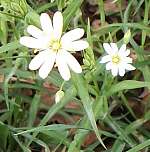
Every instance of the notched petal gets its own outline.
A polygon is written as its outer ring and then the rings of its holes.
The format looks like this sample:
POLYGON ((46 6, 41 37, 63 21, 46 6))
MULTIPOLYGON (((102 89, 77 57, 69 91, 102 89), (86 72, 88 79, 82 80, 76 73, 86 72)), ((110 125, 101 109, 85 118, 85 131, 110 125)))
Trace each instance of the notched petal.
POLYGON ((51 20, 48 14, 44 13, 42 13, 40 17, 40 20, 41 26, 44 32, 50 35, 54 34, 53 33, 53 29, 51 20))
POLYGON ((105 57, 104 55, 100 61, 100 63, 105 63, 111 61, 111 56, 110 55, 106 55, 105 57))
POLYGON ((80 28, 75 28, 77 29, 74 29, 64 34, 61 39, 62 43, 67 43, 80 39, 84 34, 84 30, 80 28))
POLYGON ((31 35, 36 38, 40 38, 41 37, 43 32, 38 28, 32 25, 29 25, 27 28, 27 32, 31 35))
POLYGON ((43 44, 39 41, 38 40, 38 39, 32 37, 24 36, 20 38, 20 44, 21 44, 27 47, 31 48, 35 48, 40 49, 44 48, 43 44))
POLYGON ((54 34, 54 38, 58 40, 61 38, 63 27, 63 17, 61 12, 57 11, 54 15, 53 18, 53 22, 54 34))
POLYGON ((76 73, 81 73, 82 71, 82 69, 80 65, 73 55, 72 55, 68 52, 67 51, 63 51, 63 53, 65 60, 70 68, 76 73))
POLYGON ((59 70, 60 74, 65 81, 68 81, 70 78, 71 77, 69 68, 66 62, 64 57, 62 57, 64 56, 60 54, 62 53, 58 53, 56 59, 56 63, 58 67, 58 72, 59 70))
POLYGON ((63 45, 63 49, 73 52, 76 51, 80 51, 85 49, 89 47, 89 45, 87 41, 83 40, 79 40, 77 41, 71 42, 66 45, 67 44, 63 45))

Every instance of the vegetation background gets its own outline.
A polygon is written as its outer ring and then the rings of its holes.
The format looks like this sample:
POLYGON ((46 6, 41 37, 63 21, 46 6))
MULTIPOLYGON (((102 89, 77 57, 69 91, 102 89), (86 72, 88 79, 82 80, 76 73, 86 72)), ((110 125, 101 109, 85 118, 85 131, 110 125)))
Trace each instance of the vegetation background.
POLYGON ((150 59, 150 0, 56 0, 52 2, 48 0, 0 0, 0 101, 0 152, 65 152, 146 152, 150 151, 150 90, 150 59), (84 71, 82 75, 72 74, 71 80, 64 83, 63 88, 65 95, 59 103, 55 105, 54 98, 55 94, 61 86, 63 81, 58 73, 56 68, 50 73, 47 79, 43 80, 38 76, 37 71, 33 72, 28 70, 28 65, 34 53, 27 48, 19 44, 19 38, 23 35, 27 35, 26 27, 31 24, 39 27, 39 15, 43 12, 47 12, 52 17, 56 10, 62 11, 64 18, 64 32, 77 27, 84 28, 86 32, 85 36, 90 44, 89 48, 83 52, 74 55, 83 66, 84 71), (106 71, 104 65, 99 64, 99 60, 104 51, 102 45, 105 42, 117 42, 119 46, 124 43, 128 43, 136 70, 128 73, 123 77, 113 78, 110 72, 106 71))

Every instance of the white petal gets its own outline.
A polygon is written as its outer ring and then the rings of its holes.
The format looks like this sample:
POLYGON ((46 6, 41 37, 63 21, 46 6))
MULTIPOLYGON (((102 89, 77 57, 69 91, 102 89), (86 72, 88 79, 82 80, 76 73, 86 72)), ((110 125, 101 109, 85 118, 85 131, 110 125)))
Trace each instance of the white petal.
POLYGON ((128 56, 130 54, 130 50, 128 49, 124 51, 120 51, 118 54, 123 57, 123 58, 128 56))
POLYGON ((34 37, 37 38, 41 37, 43 32, 38 28, 32 25, 29 25, 27 28, 27 32, 34 37))
POLYGON ((123 62, 126 63, 132 63, 132 58, 128 57, 121 57, 123 62))
POLYGON ((112 62, 108 62, 106 65, 106 70, 108 70, 112 69, 113 65, 112 62))
POLYGON ((40 17, 40 20, 41 26, 44 32, 52 37, 53 31, 52 23, 50 18, 48 14, 44 13, 42 13, 40 17))
POLYGON ((29 69, 32 70, 37 70, 44 62, 47 57, 47 51, 45 51, 47 50, 43 51, 36 55, 31 61, 29 65, 29 69))
POLYGON ((56 58, 56 53, 54 52, 50 52, 50 50, 47 54, 47 57, 45 61, 39 70, 39 76, 44 79, 46 78, 52 69, 56 58))
POLYGON ((118 48, 116 43, 110 43, 110 45, 112 49, 113 54, 118 53, 118 48))
POLYGON ((89 45, 87 41, 82 40, 78 40, 78 41, 71 42, 66 45, 67 44, 62 44, 62 48, 69 51, 73 52, 76 51, 80 51, 85 49, 89 47, 89 45))
POLYGON ((119 66, 119 74, 120 76, 124 76, 125 72, 125 70, 124 66, 119 66))
POLYGON ((132 71, 130 70, 135 70, 136 68, 130 64, 126 64, 125 67, 127 70, 132 71))
POLYGON ((105 63, 111 61, 111 56, 109 55, 107 55, 103 57, 102 58, 100 62, 101 63, 105 63))
POLYGON ((57 11, 54 15, 53 18, 53 22, 54 34, 54 38, 58 40, 59 39, 61 38, 63 27, 63 17, 61 12, 57 11))
POLYGON ((121 55, 125 53, 126 49, 126 44, 123 44, 119 50, 119 54, 121 55))
POLYGON ((113 76, 117 76, 118 74, 118 66, 114 65, 113 65, 111 69, 112 74, 113 76))
POLYGON ((110 55, 111 55, 113 50, 112 49, 109 43, 103 43, 103 46, 106 52, 110 55))
POLYGON ((58 69, 60 73, 60 74, 64 80, 68 81, 70 78, 71 77, 70 74, 69 68, 65 60, 66 59, 62 57, 64 56, 60 54, 62 53, 58 53, 56 59, 56 63, 58 67, 58 69))
POLYGON ((124 54, 126 56, 128 56, 130 54, 130 50, 128 49, 127 49, 124 54))
POLYGON ((76 58, 72 56, 69 52, 65 51, 63 51, 63 53, 65 60, 68 65, 73 71, 77 73, 81 73, 82 71, 82 69, 80 65, 76 59, 74 59, 76 58))
POLYGON ((32 37, 24 36, 20 38, 20 43, 25 46, 31 48, 44 49, 45 47, 43 43, 37 39, 36 39, 32 37))
POLYGON ((76 29, 70 31, 64 34, 61 39, 62 43, 69 43, 69 42, 77 40, 81 38, 84 34, 84 30, 80 28, 76 28, 76 29))

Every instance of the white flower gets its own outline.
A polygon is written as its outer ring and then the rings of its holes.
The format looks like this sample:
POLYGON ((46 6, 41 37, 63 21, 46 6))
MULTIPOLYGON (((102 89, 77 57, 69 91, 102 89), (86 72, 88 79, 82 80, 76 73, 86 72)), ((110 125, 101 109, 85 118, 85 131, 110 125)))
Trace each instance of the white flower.
POLYGON ((56 65, 62 77, 66 81, 70 79, 70 72, 69 68, 71 68, 74 72, 78 73, 82 73, 82 69, 80 65, 77 61, 71 54, 71 52, 80 51, 87 48, 89 45, 86 41, 82 40, 78 40, 84 35, 84 30, 80 28, 77 28, 66 33, 66 34, 62 35, 63 25, 63 17, 61 12, 57 11, 54 15, 53 20, 53 24, 48 14, 44 13, 41 14, 40 19, 41 26, 42 30, 30 24, 27 28, 27 32, 33 37, 25 36, 24 36, 20 38, 20 43, 25 46, 31 48, 37 49, 39 52, 39 54, 35 56, 32 60, 29 65, 29 69, 31 70, 35 70, 39 69, 39 76, 43 79, 47 77, 49 73, 52 69, 56 61, 56 65))
POLYGON ((124 76, 124 75, 127 69, 127 71, 135 70, 135 67, 130 64, 131 62, 132 64, 132 58, 128 57, 130 53, 130 50, 126 49, 126 45, 124 44, 122 45, 120 49, 119 50, 116 43, 112 43, 108 44, 109 43, 104 43, 103 46, 105 50, 107 53, 108 54, 101 58, 100 64, 101 63, 106 63, 106 70, 111 70, 113 76, 118 76, 116 75, 124 76))

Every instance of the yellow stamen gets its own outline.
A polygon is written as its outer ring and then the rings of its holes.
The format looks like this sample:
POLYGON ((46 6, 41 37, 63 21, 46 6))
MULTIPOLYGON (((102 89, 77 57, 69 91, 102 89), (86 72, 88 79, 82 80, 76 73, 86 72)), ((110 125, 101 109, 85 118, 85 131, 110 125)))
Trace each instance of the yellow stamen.
POLYGON ((55 51, 57 51, 61 48, 61 44, 59 40, 52 40, 50 43, 50 48, 55 51))
POLYGON ((114 55, 112 58, 112 62, 115 64, 118 64, 120 61, 120 57, 118 55, 114 55))

